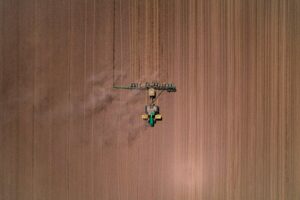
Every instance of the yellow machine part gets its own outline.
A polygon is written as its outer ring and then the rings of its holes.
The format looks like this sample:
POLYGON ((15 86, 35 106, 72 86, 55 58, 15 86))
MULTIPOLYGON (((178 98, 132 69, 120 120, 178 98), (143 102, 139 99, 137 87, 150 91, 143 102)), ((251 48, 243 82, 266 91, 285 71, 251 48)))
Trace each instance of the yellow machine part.
POLYGON ((157 114, 156 116, 155 114, 155 119, 157 120, 161 120, 162 119, 162 115, 161 114, 157 114))
POLYGON ((156 96, 156 92, 155 89, 151 88, 148 90, 148 94, 149 96, 154 98, 156 96))
POLYGON ((148 115, 147 114, 143 114, 142 116, 141 114, 142 119, 144 120, 148 120, 148 115))

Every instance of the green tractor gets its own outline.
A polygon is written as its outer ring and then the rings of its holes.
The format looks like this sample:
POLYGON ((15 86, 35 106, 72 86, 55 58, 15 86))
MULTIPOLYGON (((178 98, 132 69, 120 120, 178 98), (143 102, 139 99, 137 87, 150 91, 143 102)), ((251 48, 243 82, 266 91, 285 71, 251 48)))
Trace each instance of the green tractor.
POLYGON ((145 107, 145 114, 142 115, 142 119, 145 120, 147 120, 150 126, 153 127, 154 127, 155 123, 157 122, 155 121, 162 120, 162 117, 160 113, 159 112, 159 107, 156 105, 148 105, 146 106, 145 107))
POLYGON ((150 98, 150 104, 146 105, 145 108, 145 112, 146 113, 141 116, 143 120, 147 121, 150 126, 153 127, 155 126, 156 122, 162 120, 162 116, 159 111, 159 106, 155 105, 155 102, 160 95, 165 91, 170 92, 176 92, 176 86, 173 84, 168 84, 170 83, 162 84, 157 82, 147 83, 149 82, 145 83, 141 83, 143 84, 137 83, 132 83, 128 86, 113 86, 113 88, 118 89, 125 89, 134 90, 132 89, 141 90, 147 90, 149 98, 150 98), (156 93, 157 91, 161 92, 157 95, 156 93))

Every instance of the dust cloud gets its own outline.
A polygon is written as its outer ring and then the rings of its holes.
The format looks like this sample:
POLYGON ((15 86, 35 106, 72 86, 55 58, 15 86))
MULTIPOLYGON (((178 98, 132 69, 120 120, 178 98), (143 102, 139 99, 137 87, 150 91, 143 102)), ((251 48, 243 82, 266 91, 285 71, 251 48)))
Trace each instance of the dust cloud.
MULTIPOLYGON (((116 85, 128 85, 130 82, 123 81, 129 79, 126 75, 116 71, 114 77, 111 72, 104 72, 93 76, 87 83, 92 86, 93 90, 89 95, 87 101, 87 109, 89 114, 93 114, 96 116, 105 116, 104 123, 105 128, 102 130, 105 130, 104 137, 107 144, 111 144, 112 139, 117 134, 124 134, 128 135, 128 145, 132 144, 139 136, 140 132, 145 132, 149 126, 148 123, 142 120, 140 115, 144 113, 144 108, 147 102, 148 97, 146 91, 142 90, 127 90, 113 89, 113 78, 116 85)), ((133 81, 136 82, 143 82, 147 81, 149 82, 154 81, 157 73, 153 73, 152 77, 143 77, 133 81)))

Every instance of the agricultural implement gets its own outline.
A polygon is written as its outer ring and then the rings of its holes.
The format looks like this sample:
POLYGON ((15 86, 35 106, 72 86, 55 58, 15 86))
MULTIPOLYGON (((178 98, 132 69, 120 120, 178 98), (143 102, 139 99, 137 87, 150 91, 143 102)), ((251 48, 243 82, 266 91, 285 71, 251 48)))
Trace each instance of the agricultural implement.
POLYGON ((149 83, 147 82, 145 83, 131 83, 130 85, 126 86, 113 86, 113 88, 117 89, 138 90, 146 90, 149 98, 150 98, 150 103, 148 103, 145 107, 145 112, 146 113, 141 116, 143 120, 147 121, 151 127, 154 127, 156 122, 162 120, 162 116, 159 111, 159 106, 155 104, 155 103, 158 98, 164 91, 171 92, 176 92, 176 87, 174 84, 170 83, 163 83, 153 82, 149 83))

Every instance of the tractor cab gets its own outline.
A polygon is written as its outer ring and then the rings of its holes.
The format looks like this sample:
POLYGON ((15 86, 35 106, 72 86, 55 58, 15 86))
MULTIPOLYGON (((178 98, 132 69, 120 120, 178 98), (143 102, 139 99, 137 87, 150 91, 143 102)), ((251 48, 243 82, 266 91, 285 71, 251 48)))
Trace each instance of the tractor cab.
POLYGON ((142 119, 145 120, 147 120, 150 126, 153 127, 154 127, 155 124, 157 120, 162 120, 162 116, 161 115, 159 112, 159 107, 156 105, 146 105, 145 108, 145 114, 142 115, 142 119))

